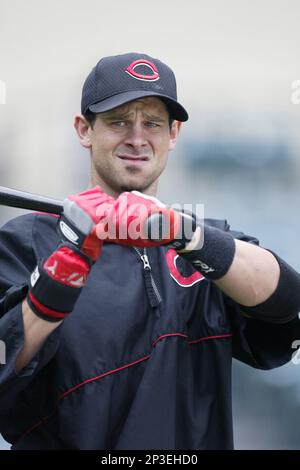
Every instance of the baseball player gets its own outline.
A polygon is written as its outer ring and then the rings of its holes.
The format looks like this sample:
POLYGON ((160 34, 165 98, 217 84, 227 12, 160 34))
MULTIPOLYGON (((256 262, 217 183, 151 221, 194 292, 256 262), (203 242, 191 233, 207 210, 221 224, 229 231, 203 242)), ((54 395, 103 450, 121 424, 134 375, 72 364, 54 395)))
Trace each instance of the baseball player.
POLYGON ((101 59, 89 74, 83 86, 81 112, 75 119, 75 127, 81 144, 91 153, 91 184, 87 190, 66 198, 62 217, 39 213, 26 214, 7 223, 0 232, 0 339, 6 343, 7 363, 0 366, 0 430, 13 449, 232 449, 231 368, 233 357, 256 368, 271 369, 291 360, 293 339, 299 338, 300 275, 277 255, 259 246, 256 238, 232 230, 225 220, 206 219, 200 222, 196 216, 168 208, 156 198, 158 180, 166 165, 169 152, 175 147, 182 123, 188 119, 187 112, 177 99, 176 83, 173 71, 161 61, 145 54, 130 53, 101 59), (162 237, 149 237, 152 220, 158 221, 162 237))

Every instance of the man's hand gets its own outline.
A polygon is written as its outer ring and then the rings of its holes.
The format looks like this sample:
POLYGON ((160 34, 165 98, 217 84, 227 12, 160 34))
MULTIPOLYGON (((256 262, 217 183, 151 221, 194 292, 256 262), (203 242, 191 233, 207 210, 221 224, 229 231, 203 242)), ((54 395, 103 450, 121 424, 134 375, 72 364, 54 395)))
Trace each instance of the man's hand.
POLYGON ((64 211, 58 222, 58 231, 62 242, 49 258, 40 262, 31 276, 30 287, 27 300, 30 307, 35 314, 48 321, 60 321, 71 313, 77 300, 82 288, 85 284, 91 267, 100 255, 103 242, 96 236, 96 225, 106 214, 106 210, 110 208, 114 199, 102 191, 100 187, 96 187, 87 191, 67 197, 64 202, 64 211))
POLYGON ((145 195, 137 191, 123 193, 114 201, 110 211, 107 212, 107 217, 103 217, 97 226, 97 234, 99 238, 120 244, 139 247, 151 247, 169 243, 177 237, 180 231, 182 225, 181 220, 181 215, 173 209, 169 208, 155 197, 145 195), (104 221, 105 219, 106 225, 104 231, 104 221))
MULTIPOLYGON (((106 239, 116 243, 139 247, 151 247, 166 244, 173 248, 205 276, 213 280, 219 279, 226 274, 233 260, 235 252, 235 242, 231 234, 210 226, 199 220, 193 213, 181 212, 168 207, 156 198, 142 194, 136 191, 122 193, 113 204, 110 212, 108 210, 106 239)), ((97 233, 99 237, 103 237, 103 220, 97 225, 97 233)))
POLYGON ((69 196, 63 203, 64 210, 62 215, 59 220, 58 227, 59 235, 63 242, 70 244, 74 248, 78 248, 92 263, 99 257, 102 246, 96 232, 96 225, 101 223, 102 220, 106 218, 115 201, 112 197, 108 195, 98 186, 81 193, 69 196))

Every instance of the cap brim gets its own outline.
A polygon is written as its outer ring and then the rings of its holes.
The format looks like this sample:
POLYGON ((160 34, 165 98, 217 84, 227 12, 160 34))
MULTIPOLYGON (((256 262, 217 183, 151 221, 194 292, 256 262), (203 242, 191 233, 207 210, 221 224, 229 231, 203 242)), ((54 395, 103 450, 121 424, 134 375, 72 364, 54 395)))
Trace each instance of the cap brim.
POLYGON ((188 120, 188 114, 184 108, 176 101, 165 95, 153 92, 147 91, 139 91, 135 90, 117 94, 102 101, 91 105, 87 108, 94 113, 99 113, 111 110, 117 107, 139 98, 146 97, 158 97, 164 101, 174 119, 183 122, 188 120))

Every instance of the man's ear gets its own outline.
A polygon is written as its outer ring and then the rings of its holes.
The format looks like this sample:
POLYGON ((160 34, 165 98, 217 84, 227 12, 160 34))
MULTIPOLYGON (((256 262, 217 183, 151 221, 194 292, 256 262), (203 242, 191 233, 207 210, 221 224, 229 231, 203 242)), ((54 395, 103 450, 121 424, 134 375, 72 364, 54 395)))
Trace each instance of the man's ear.
POLYGON ((91 140, 91 129, 92 131, 91 124, 81 115, 76 115, 74 121, 74 126, 76 130, 79 140, 82 146, 86 148, 91 148, 92 145, 91 140))
POLYGON ((182 122, 178 121, 174 121, 172 124, 172 126, 170 132, 170 139, 169 146, 168 150, 170 151, 174 149, 176 145, 178 136, 182 125, 182 122))

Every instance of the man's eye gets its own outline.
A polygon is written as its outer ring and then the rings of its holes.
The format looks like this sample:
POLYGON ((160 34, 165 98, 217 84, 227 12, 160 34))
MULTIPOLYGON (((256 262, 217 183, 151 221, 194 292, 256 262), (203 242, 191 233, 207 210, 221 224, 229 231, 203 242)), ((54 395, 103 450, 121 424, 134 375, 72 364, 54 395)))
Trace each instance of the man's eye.
POLYGON ((159 124, 155 122, 148 122, 146 123, 147 127, 154 127, 152 128, 156 127, 159 127, 159 124))
POLYGON ((112 121, 112 125, 116 126, 117 127, 123 127, 127 124, 126 123, 125 121, 114 121, 113 123, 112 121))

